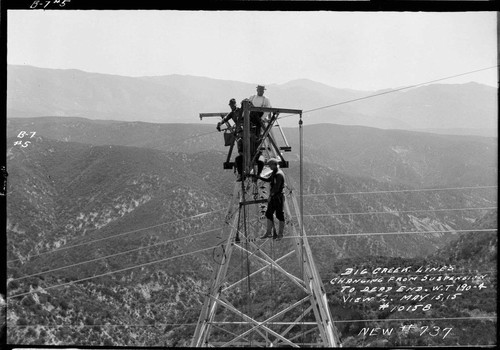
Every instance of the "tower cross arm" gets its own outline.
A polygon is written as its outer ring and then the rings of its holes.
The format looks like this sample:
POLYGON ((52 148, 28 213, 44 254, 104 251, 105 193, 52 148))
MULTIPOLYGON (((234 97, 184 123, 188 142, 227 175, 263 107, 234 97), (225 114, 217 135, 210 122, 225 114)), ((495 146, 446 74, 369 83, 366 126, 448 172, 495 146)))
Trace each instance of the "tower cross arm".
POLYGON ((249 107, 250 112, 251 111, 268 112, 275 113, 279 113, 298 114, 302 114, 302 110, 294 109, 283 108, 263 107, 258 107, 253 106, 249 107))
POLYGON ((199 113, 200 120, 204 119, 202 118, 213 117, 218 117, 223 118, 229 114, 226 112, 215 112, 213 113, 199 113))

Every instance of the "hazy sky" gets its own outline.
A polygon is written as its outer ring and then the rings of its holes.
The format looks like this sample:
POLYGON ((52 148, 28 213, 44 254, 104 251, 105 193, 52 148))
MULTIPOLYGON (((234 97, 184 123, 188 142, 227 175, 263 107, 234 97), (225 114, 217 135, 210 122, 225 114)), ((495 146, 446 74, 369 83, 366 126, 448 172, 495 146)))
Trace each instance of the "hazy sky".
MULTIPOLYGON (((285 12, 277 11, 106 11, 52 11, 10 10, 8 14, 8 63, 30 65, 47 68, 77 69, 92 72, 131 76, 183 74, 263 84, 282 83, 295 79, 306 78, 336 87, 369 90, 407 86, 497 65, 496 26, 496 12, 342 12, 320 11, 285 12)), ((459 83, 475 81, 497 87, 497 69, 488 70, 445 81, 442 83, 459 83)))

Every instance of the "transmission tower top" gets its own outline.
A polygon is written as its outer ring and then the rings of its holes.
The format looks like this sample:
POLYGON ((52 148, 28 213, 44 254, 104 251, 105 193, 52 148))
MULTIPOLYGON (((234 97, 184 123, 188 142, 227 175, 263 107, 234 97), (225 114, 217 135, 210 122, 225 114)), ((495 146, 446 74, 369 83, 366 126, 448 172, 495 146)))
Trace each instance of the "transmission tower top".
MULTIPOLYGON (((222 118, 217 127, 221 132, 220 126, 225 124, 224 135, 225 145, 230 147, 223 169, 237 168, 239 176, 233 190, 233 197, 229 204, 223 225, 224 244, 214 250, 214 257, 218 257, 211 285, 207 290, 205 299, 191 344, 194 347, 264 346, 269 347, 283 346, 302 347, 341 347, 340 337, 332 320, 326 293, 313 259, 313 255, 304 231, 301 207, 295 197, 295 192, 288 188, 281 193, 283 209, 280 213, 278 234, 269 236, 269 226, 265 236, 259 237, 259 232, 271 221, 273 214, 265 208, 270 206, 272 186, 267 187, 265 178, 255 175, 279 172, 274 164, 271 169, 265 168, 265 160, 276 159, 281 168, 289 168, 282 153, 292 151, 278 122, 279 113, 301 114, 303 110, 252 106, 249 100, 243 100, 240 109, 232 114, 220 113, 202 113, 199 117, 215 117, 222 118), (278 127, 285 145, 278 146, 272 127, 278 127), (238 153, 234 162, 230 161, 235 144, 238 153), (290 237, 282 235, 284 225, 290 237), (287 295, 287 302, 282 301, 280 295, 287 295)), ((281 171, 285 185, 293 181, 281 171)), ((300 142, 300 163, 302 168, 302 142, 300 142)), ((302 124, 300 119, 299 128, 302 136, 302 124)), ((300 179, 302 193, 302 169, 300 179)))

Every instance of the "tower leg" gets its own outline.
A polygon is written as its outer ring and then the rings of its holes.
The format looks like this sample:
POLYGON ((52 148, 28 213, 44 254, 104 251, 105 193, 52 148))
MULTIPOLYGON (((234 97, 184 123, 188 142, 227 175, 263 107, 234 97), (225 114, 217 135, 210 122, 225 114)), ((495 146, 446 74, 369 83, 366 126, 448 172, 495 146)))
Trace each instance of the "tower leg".
MULTIPOLYGON (((257 241, 258 232, 262 225, 259 221, 259 204, 254 201, 245 202, 245 186, 236 182, 233 202, 229 205, 227 217, 233 215, 230 220, 226 220, 225 232, 228 238, 224 246, 225 252, 222 262, 215 271, 212 285, 207 294, 191 344, 192 347, 211 346, 309 346, 339 347, 341 344, 328 307, 327 297, 314 261, 305 233, 298 234, 296 229, 301 220, 296 199, 292 193, 286 198, 284 209, 287 218, 297 217, 296 221, 287 225, 287 235, 280 242, 270 239, 257 241), (235 243, 235 238, 238 233, 242 241, 235 243), (280 301, 281 296, 287 296, 287 302, 280 301), (296 213, 293 217, 290 208, 296 213), (290 301, 290 297, 297 299, 290 301)), ((285 224, 280 222, 279 231, 283 232, 285 224)))

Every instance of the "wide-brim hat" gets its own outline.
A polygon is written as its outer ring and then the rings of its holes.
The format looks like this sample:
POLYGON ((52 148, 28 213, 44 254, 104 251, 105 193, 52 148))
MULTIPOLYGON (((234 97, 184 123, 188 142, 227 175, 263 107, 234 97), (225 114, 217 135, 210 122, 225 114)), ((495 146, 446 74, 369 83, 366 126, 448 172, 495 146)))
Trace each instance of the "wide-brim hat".
POLYGON ((257 89, 261 88, 265 90, 266 90, 265 86, 261 85, 259 85, 256 87, 257 89))

